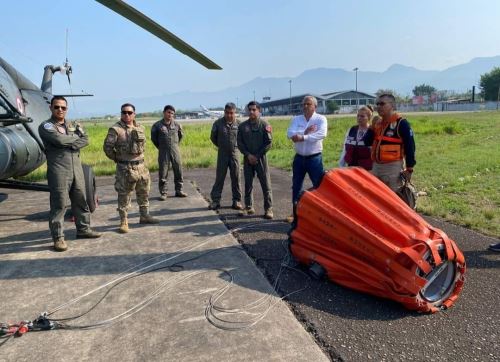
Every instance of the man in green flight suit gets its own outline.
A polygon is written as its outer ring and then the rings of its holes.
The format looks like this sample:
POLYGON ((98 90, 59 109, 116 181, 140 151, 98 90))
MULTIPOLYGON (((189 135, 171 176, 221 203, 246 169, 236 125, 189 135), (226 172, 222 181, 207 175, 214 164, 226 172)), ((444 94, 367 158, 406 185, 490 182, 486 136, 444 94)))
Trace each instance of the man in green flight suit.
POLYGON ((237 147, 237 141, 238 127, 240 123, 236 118, 236 105, 230 102, 225 105, 224 112, 224 116, 213 123, 210 138, 212 142, 218 149, 216 173, 216 178, 211 191, 211 203, 208 209, 216 210, 220 208, 220 202, 226 176, 229 167, 232 191, 232 208, 236 210, 242 210, 241 199, 240 174, 240 154, 237 147))
POLYGON ((160 200, 165 201, 167 198, 167 185, 169 169, 171 164, 174 176, 175 197, 187 197, 187 194, 182 190, 183 184, 183 179, 181 157, 179 144, 184 136, 182 126, 174 120, 175 116, 175 108, 171 105, 165 105, 163 112, 163 118, 155 123, 151 129, 151 139, 153 143, 158 150, 159 178, 159 184, 160 200))
POLYGON ((121 105, 121 120, 113 125, 109 130, 104 142, 103 148, 107 157, 116 162, 115 189, 118 194, 118 210, 120 218, 119 233, 128 233, 128 212, 132 195, 135 189, 137 201, 140 209, 140 224, 156 224, 160 222, 149 214, 149 205, 150 177, 149 171, 144 162, 145 138, 144 127, 136 123, 135 118, 135 106, 129 103, 121 105))
POLYGON ((80 159, 80 149, 88 145, 88 137, 80 125, 76 125, 66 121, 67 101, 63 96, 56 96, 51 99, 50 109, 52 113, 52 117, 44 122, 39 127, 39 133, 44 145, 47 162, 47 177, 50 194, 50 203, 49 226, 56 251, 65 251, 68 247, 64 238, 64 216, 69 197, 72 212, 74 217, 77 230, 76 238, 97 238, 102 235, 90 229, 90 213, 85 196, 85 184, 82 166, 80 159))
POLYGON ((249 119, 240 124, 238 131, 238 148, 244 156, 244 167, 243 167, 245 182, 245 202, 246 208, 242 214, 251 215, 255 213, 253 206, 253 179, 256 173, 260 182, 263 194, 265 212, 264 217, 267 219, 273 219, 271 181, 266 153, 272 147, 272 129, 268 122, 260 118, 260 114, 261 108, 259 103, 255 101, 250 101, 247 106, 249 114, 249 119))

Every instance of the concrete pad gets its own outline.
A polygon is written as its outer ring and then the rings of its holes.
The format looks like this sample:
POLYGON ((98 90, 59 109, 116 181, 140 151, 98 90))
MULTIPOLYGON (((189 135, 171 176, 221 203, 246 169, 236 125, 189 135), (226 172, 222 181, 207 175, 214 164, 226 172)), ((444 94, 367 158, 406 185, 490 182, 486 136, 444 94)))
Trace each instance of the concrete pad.
MULTIPOLYGON (((71 222, 65 222, 69 250, 62 253, 53 252, 47 221, 49 200, 47 193, 27 191, 8 191, 0 205, 0 322, 30 320, 117 278, 124 271, 141 263, 145 266, 164 260, 157 268, 179 263, 183 266, 172 271, 166 268, 135 277, 117 285, 97 307, 81 318, 67 323, 74 325, 88 325, 120 315, 159 289, 158 297, 132 316, 104 328, 87 330, 60 330, 32 333, 11 340, 0 348, 0 360, 49 360, 53 361, 138 360, 240 361, 265 360, 325 361, 329 360, 287 307, 274 293, 270 285, 214 212, 208 210, 206 202, 191 184, 184 184, 188 198, 169 197, 166 202, 159 201, 155 192, 151 200, 151 213, 162 221, 157 225, 139 225, 138 207, 133 200, 130 215, 131 233, 123 235, 117 233, 116 193, 109 178, 105 185, 99 187, 100 205, 92 217, 92 228, 105 234, 99 239, 75 240, 75 229, 71 222), (215 327, 205 319, 205 310, 211 296, 228 283, 228 271, 235 279, 231 287, 215 304, 239 313, 215 314, 227 322, 212 320, 220 327, 230 328, 245 326, 262 316, 261 320, 250 328, 231 331, 215 327), (249 304, 260 299, 262 305, 252 309, 249 304)), ((94 305, 106 293, 105 287, 62 309, 50 317, 61 318, 82 314, 94 305)))

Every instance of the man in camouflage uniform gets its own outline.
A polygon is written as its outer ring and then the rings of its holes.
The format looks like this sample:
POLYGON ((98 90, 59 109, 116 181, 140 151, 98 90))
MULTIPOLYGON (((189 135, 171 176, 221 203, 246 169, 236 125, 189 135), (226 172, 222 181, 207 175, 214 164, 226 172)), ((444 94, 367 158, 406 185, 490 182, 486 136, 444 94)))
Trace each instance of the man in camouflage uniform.
POLYGON ((183 181, 181 158, 179 144, 183 137, 183 130, 180 124, 174 120, 175 116, 175 108, 170 105, 165 105, 163 112, 164 117, 153 125, 151 129, 151 139, 158 150, 159 178, 159 185, 160 199, 164 202, 167 198, 167 184, 170 165, 171 165, 174 175, 175 197, 187 197, 186 193, 182 191, 183 181))
POLYGON ((220 208, 220 204, 221 196, 228 168, 229 168, 232 188, 232 208, 236 210, 242 210, 241 199, 240 174, 240 164, 239 160, 240 156, 237 146, 238 127, 240 123, 236 118, 236 105, 230 102, 225 105, 224 116, 213 123, 210 138, 212 142, 218 149, 216 177, 211 193, 211 202, 209 209, 215 210, 220 208))
POLYGON ((113 125, 109 130, 104 142, 103 148, 107 157, 116 162, 115 189, 118 194, 118 210, 120 218, 120 224, 119 233, 125 233, 129 232, 127 214, 130 205, 131 197, 135 189, 137 201, 140 209, 140 224, 156 224, 160 222, 149 214, 149 206, 150 176, 148 168, 144 165, 145 136, 144 127, 135 123, 135 107, 131 104, 127 103, 121 106, 121 120, 113 125))
POLYGON ((61 96, 52 97, 50 108, 53 116, 39 126, 39 133, 44 145, 47 162, 47 178, 50 191, 50 203, 49 226, 54 243, 54 250, 59 251, 65 251, 68 247, 64 238, 64 216, 68 202, 70 202, 77 229, 77 238, 99 238, 101 234, 90 230, 90 214, 85 195, 85 183, 83 171, 80 159, 80 149, 88 145, 88 137, 79 124, 75 125, 66 121, 67 102, 65 98, 61 96))
POLYGON ((272 193, 270 175, 266 153, 272 147, 272 129, 268 122, 260 118, 260 104, 252 100, 247 106, 249 114, 249 119, 240 124, 238 131, 238 148, 244 156, 244 167, 243 167, 245 182, 245 203, 246 207, 244 213, 251 215, 255 213, 253 206, 253 179, 256 173, 259 179, 263 193, 265 214, 263 215, 267 219, 273 219, 272 202, 272 193))

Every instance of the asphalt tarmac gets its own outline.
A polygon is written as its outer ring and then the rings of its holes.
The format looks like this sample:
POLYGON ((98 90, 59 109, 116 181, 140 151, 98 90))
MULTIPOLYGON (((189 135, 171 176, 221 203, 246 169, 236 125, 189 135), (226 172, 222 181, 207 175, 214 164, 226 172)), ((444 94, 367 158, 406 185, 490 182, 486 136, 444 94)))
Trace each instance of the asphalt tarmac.
MULTIPOLYGON (((280 294, 285 295, 301 287, 307 288, 285 299, 297 318, 315 339, 331 360, 354 361, 500 361, 500 254, 488 251, 487 246, 500 240, 479 234, 471 230, 429 217, 424 217, 430 224, 443 230, 456 242, 465 255, 467 266, 465 287, 455 305, 447 311, 429 315, 408 311, 395 302, 356 292, 327 281, 317 281, 287 269, 280 277, 280 294)), ((259 232, 239 232, 237 238, 271 283, 275 281, 279 272, 280 261, 286 253, 283 245, 288 237, 289 224, 277 222, 272 228, 265 227, 259 232)), ((249 222, 263 221, 262 194, 258 180, 254 179, 254 191, 256 216, 240 218, 231 208, 230 180, 227 176, 219 217, 230 230, 249 222)), ((291 212, 291 172, 272 169, 271 177, 273 192, 275 221, 283 221, 291 212)), ((215 176, 215 169, 197 169, 188 171, 185 177, 195 183, 202 194, 208 199, 215 176)))

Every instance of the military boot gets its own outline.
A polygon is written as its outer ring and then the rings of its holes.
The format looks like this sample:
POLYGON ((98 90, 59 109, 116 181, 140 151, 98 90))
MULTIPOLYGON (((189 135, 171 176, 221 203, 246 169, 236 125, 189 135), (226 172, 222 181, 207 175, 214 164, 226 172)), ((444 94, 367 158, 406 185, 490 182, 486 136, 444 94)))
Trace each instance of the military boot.
POLYGON ((89 229, 85 231, 77 231, 76 238, 79 239, 87 239, 98 238, 102 236, 102 234, 98 232, 96 232, 90 229, 89 229))
POLYGON ((118 232, 123 234, 124 233, 128 233, 129 231, 128 224, 127 213, 123 212, 120 212, 120 226, 118 232))
POLYGON ((232 205, 232 209, 237 210, 243 210, 243 206, 242 206, 241 202, 237 201, 233 201, 232 205))
POLYGON ((65 241, 64 237, 59 237, 54 240, 54 249, 59 252, 67 251, 68 247, 65 241))
POLYGON ((264 218, 267 219, 273 219, 274 216, 273 211, 271 208, 266 210, 265 211, 264 218))
POLYGON ((141 207, 140 210, 140 224, 158 224, 159 222, 159 220, 151 216, 147 207, 141 207))

